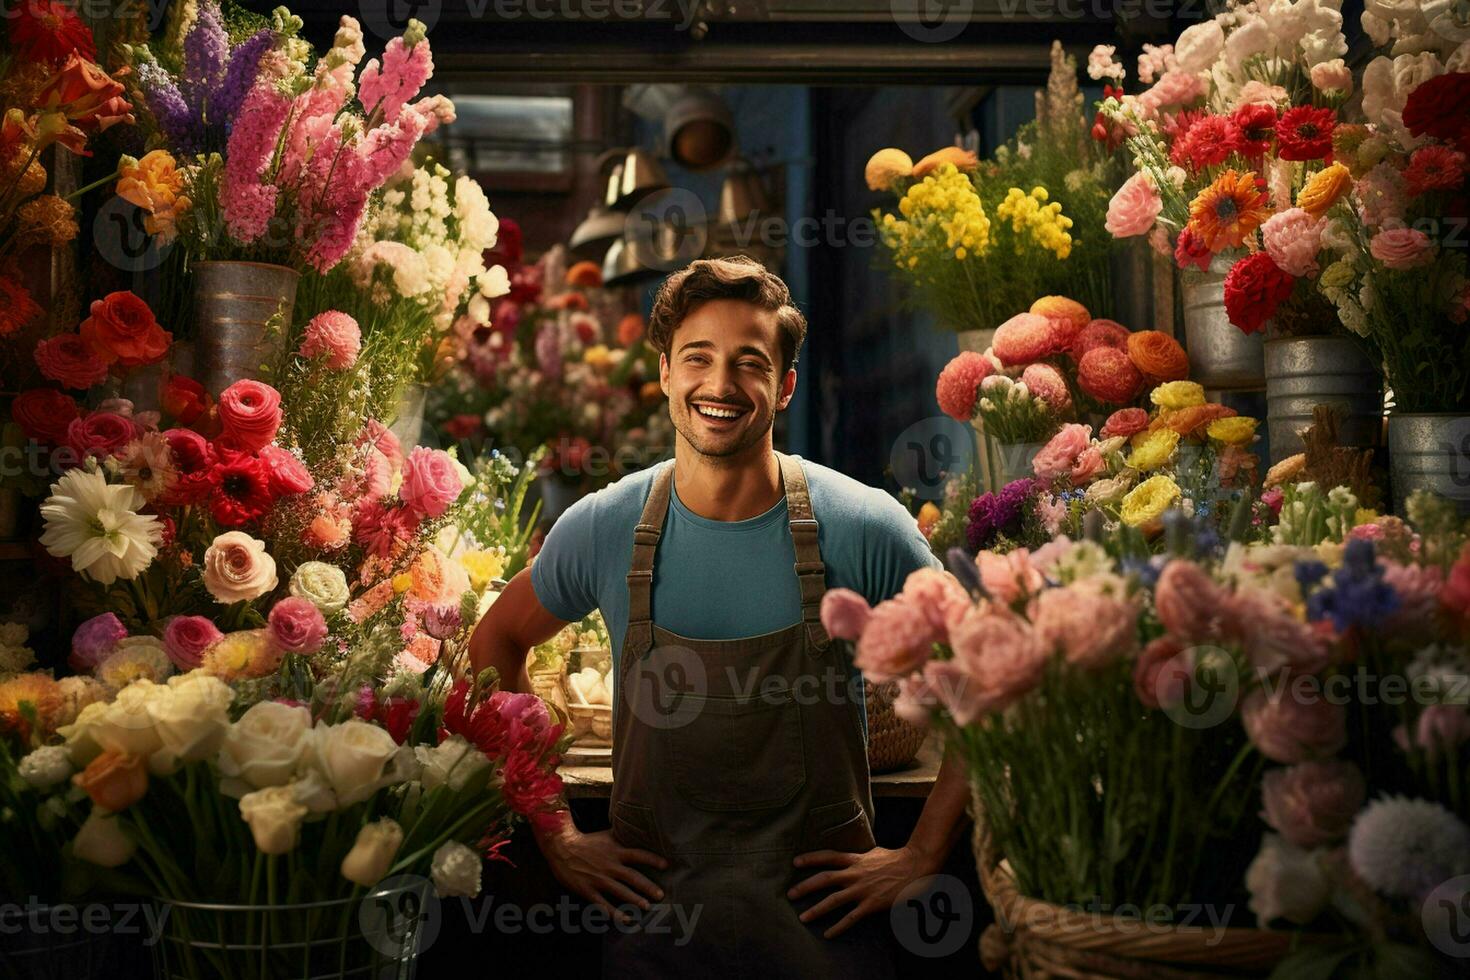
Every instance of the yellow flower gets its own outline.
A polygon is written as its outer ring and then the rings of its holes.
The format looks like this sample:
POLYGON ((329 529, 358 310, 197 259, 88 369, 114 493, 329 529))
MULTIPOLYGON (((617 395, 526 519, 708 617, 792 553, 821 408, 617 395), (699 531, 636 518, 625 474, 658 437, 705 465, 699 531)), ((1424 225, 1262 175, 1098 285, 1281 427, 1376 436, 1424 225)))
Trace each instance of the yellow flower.
POLYGON ((583 362, 596 369, 606 368, 611 365, 612 361, 610 349, 604 344, 598 344, 587 348, 583 355, 583 362))
POLYGON ((406 572, 396 575, 391 579, 394 592, 400 594, 408 591, 414 586, 414 578, 411 572, 406 572))
POLYGON ((1135 438, 1135 446, 1125 462, 1128 467, 1144 472, 1155 470, 1167 464, 1179 443, 1179 433, 1167 428, 1162 428, 1151 432, 1145 431, 1135 438))
POLYGON ((896 181, 909 177, 913 170, 913 162, 907 153, 897 148, 886 148, 878 151, 870 158, 865 168, 865 180, 870 190, 881 191, 890 190, 896 181))
POLYGON ((1163 409, 1176 410, 1205 404, 1204 390, 1199 383, 1188 381, 1172 381, 1158 386, 1152 391, 1151 398, 1153 403, 1163 409))
POLYGON ((265 676, 276 670, 282 653, 272 642, 269 631, 265 629, 252 629, 229 633, 205 650, 202 659, 200 669, 227 682, 265 676))
POLYGON ((1319 217, 1352 188, 1352 181, 1349 169, 1340 162, 1334 163, 1311 176, 1298 194, 1297 205, 1315 217, 1319 217))
POLYGON ((159 235, 163 241, 170 241, 176 234, 176 220, 190 208, 192 201, 181 193, 183 188, 183 175, 177 168, 175 159, 167 151, 159 149, 149 152, 140 160, 125 155, 121 158, 116 194, 146 212, 145 229, 151 234, 159 235))
POLYGON ((1234 416, 1214 420, 1207 425, 1206 432, 1209 437, 1230 446, 1244 446, 1252 441, 1259 421, 1249 416, 1234 416))
POLYGON ((473 588, 479 593, 487 588, 494 579, 501 578, 505 569, 505 556, 496 551, 486 550, 473 550, 462 554, 459 559, 469 576, 473 588))
POLYGON ((1160 474, 1143 481, 1123 498, 1120 513, 1121 520, 1129 526, 1138 527, 1162 516, 1181 496, 1180 488, 1169 476, 1160 474))
POLYGON ((1351 524, 1355 527, 1373 523, 1379 519, 1380 515, 1376 510, 1359 507, 1355 513, 1351 524))

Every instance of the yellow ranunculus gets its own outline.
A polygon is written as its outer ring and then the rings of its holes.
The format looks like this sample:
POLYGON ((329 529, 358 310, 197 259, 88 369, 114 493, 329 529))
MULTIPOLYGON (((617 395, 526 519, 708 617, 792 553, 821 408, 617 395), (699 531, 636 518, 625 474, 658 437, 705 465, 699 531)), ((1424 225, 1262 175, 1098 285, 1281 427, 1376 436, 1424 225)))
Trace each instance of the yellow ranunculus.
POLYGON ((1310 177, 1298 195, 1297 205, 1314 217, 1320 217, 1352 188, 1350 169, 1339 162, 1335 162, 1310 177))
POLYGON ((1206 432, 1209 437, 1230 446, 1242 446, 1248 444, 1254 437, 1258 421, 1250 416, 1235 416, 1213 420, 1207 427, 1206 432))
POLYGON ((494 579, 502 577, 505 567, 505 557, 497 552, 488 550, 473 550, 459 556, 459 560, 469 575, 472 586, 477 592, 483 591, 494 579))
POLYGON ((1177 447, 1180 438, 1178 433, 1169 428, 1163 428, 1150 432, 1140 433, 1131 452, 1126 461, 1127 466, 1143 472, 1153 471, 1167 464, 1177 447))
POLYGON ((1180 488, 1171 477, 1160 474, 1143 481, 1123 498, 1120 510, 1120 518, 1127 525, 1137 527, 1162 516, 1181 496, 1180 488))
POLYGON ((392 585, 395 592, 400 594, 409 591, 413 586, 414 582, 414 578, 412 574, 408 572, 404 572, 393 577, 392 581, 392 585))
POLYGON ((1200 384, 1190 381, 1171 381, 1156 387, 1151 394, 1152 403, 1163 409, 1176 410, 1205 404, 1204 390, 1200 384))
POLYGON ((177 169, 175 158, 166 151, 160 149, 149 152, 140 160, 124 155, 120 161, 116 191, 118 195, 146 212, 145 229, 165 241, 171 240, 176 232, 176 220, 191 207, 192 201, 182 193, 184 182, 183 173, 177 169))

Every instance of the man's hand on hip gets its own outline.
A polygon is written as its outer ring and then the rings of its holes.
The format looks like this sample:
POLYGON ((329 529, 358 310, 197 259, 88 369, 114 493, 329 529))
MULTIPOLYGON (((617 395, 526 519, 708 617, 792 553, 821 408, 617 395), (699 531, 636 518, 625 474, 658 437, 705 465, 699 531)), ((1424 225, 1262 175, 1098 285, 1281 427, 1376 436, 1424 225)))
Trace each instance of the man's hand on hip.
POLYGON ((824 937, 830 939, 844 932, 867 915, 889 909, 909 883, 936 872, 937 866, 934 858, 908 846, 894 850, 878 847, 862 853, 823 850, 804 853, 793 859, 798 868, 830 868, 807 877, 788 891, 788 898, 793 901, 818 890, 830 888, 835 890, 798 916, 804 922, 810 922, 848 904, 853 906, 843 918, 824 932, 824 937))
POLYGON ((600 906, 621 921, 625 921, 625 913, 615 906, 633 904, 644 910, 664 896, 657 885, 632 866, 636 864, 661 869, 667 868, 669 862, 650 851, 622 846, 609 830, 587 834, 577 830, 569 815, 561 827, 538 835, 540 848, 557 879, 572 892, 600 906))

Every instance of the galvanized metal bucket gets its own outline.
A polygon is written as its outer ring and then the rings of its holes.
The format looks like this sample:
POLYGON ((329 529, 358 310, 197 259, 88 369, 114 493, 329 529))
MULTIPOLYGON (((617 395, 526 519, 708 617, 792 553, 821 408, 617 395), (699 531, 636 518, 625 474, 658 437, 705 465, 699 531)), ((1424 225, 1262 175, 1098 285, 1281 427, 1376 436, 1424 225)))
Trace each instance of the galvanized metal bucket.
POLYGON ((1381 445, 1383 424, 1383 381, 1381 371, 1360 342, 1350 337, 1310 337, 1266 341, 1265 348, 1266 391, 1270 457, 1273 464, 1304 449, 1302 435, 1312 423, 1313 408, 1321 404, 1339 411, 1338 442, 1342 446, 1368 448, 1381 445))
POLYGON ((1392 487, 1399 509, 1414 490, 1428 490, 1454 502, 1462 515, 1470 515, 1470 414, 1444 413, 1395 413, 1389 417, 1388 436, 1392 487))
POLYGON ((1263 333, 1247 335, 1230 322, 1224 306, 1224 279, 1230 263, 1216 259, 1209 272, 1184 271, 1180 273, 1185 342, 1191 368, 1191 378, 1207 388, 1223 389, 1263 387, 1265 377, 1263 333))
POLYGON ((994 475, 994 489, 998 489, 1011 482, 1034 475, 1033 466, 1034 458, 1047 443, 1041 442, 1011 443, 1003 443, 991 439, 991 471, 994 475))
POLYGON ((279 356, 283 331, 289 328, 299 275, 295 270, 283 266, 243 261, 212 261, 194 263, 194 334, 196 379, 214 396, 237 380, 259 377, 279 356))

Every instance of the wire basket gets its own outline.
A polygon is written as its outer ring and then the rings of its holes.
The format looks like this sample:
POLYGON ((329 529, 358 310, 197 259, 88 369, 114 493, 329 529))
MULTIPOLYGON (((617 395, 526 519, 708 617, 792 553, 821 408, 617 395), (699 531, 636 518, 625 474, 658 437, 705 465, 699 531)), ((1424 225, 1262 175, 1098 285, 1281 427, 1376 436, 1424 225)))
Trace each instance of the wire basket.
POLYGON ((310 903, 265 905, 230 905, 155 899, 155 908, 163 927, 153 950, 155 980, 413 980, 419 950, 431 940, 437 906, 429 896, 427 879, 415 879, 392 887, 381 885, 362 896, 310 903))

